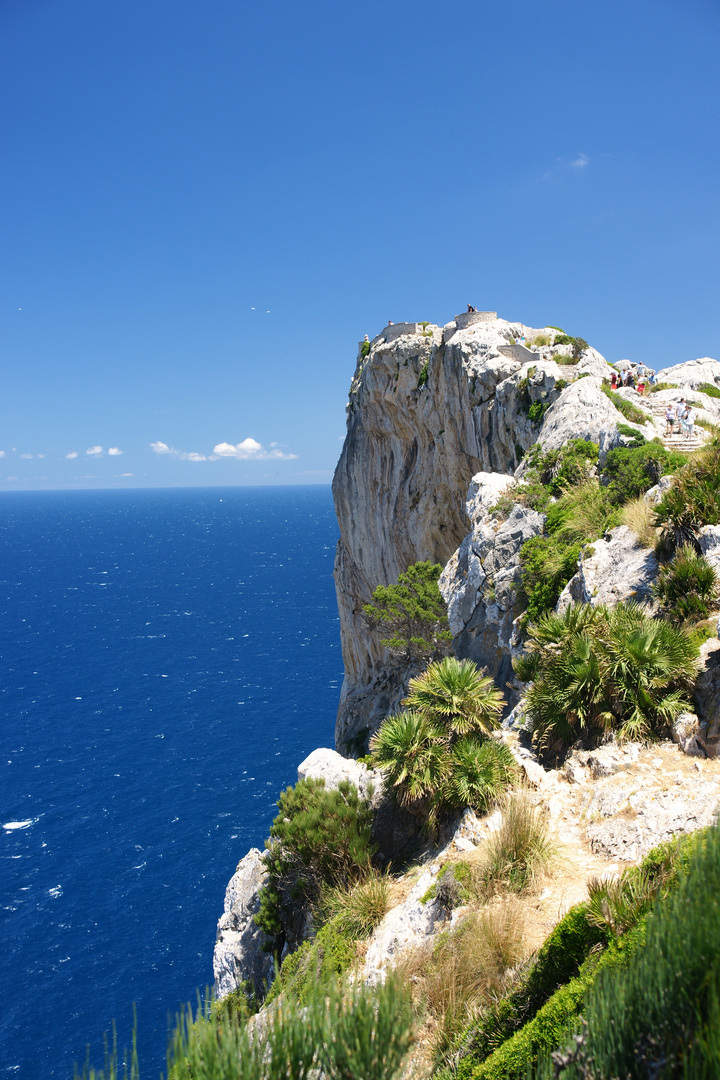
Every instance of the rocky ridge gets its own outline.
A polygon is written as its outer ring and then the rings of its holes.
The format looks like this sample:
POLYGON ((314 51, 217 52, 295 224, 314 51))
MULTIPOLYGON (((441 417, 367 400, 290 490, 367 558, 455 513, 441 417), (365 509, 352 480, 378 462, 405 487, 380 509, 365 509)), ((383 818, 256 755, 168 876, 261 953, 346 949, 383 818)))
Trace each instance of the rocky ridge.
MULTIPOLYGON (((418 323, 387 328, 359 358, 348 407, 348 434, 333 485, 341 533, 335 568, 346 671, 337 727, 337 751, 317 749, 299 766, 298 777, 321 777, 329 788, 348 778, 373 801, 375 840, 385 861, 404 858, 418 843, 418 820, 400 811, 382 788, 382 776, 348 756, 363 749, 368 735, 402 698, 407 678, 368 633, 360 609, 378 583, 388 583, 417 559, 440 561, 445 567, 440 583, 454 637, 453 652, 487 667, 513 706, 501 736, 511 747, 538 804, 546 807, 565 862, 527 912, 540 940, 568 907, 583 897, 589 877, 619 872, 664 839, 708 825, 720 802, 720 713, 720 639, 712 638, 704 644, 695 714, 684 714, 674 726, 673 742, 649 747, 607 745, 593 752, 573 751, 561 770, 546 770, 522 743, 522 685, 514 677, 510 660, 519 647, 519 552, 525 540, 542 532, 545 516, 512 500, 512 490, 525 476, 524 452, 535 442, 549 450, 581 436, 599 444, 601 457, 627 442, 627 422, 600 388, 609 367, 595 350, 587 350, 578 365, 558 364, 547 346, 531 353, 518 339, 542 333, 495 317, 441 328, 418 323), (534 421, 528 413, 535 402, 545 407, 534 421)), ((423 849, 417 868, 396 881, 394 906, 367 943, 361 970, 366 981, 377 981, 406 951, 431 941, 463 914, 443 912, 432 899, 432 885, 447 860, 481 857, 484 842, 498 824, 498 812, 479 820, 469 808, 440 849, 423 849)), ((255 848, 241 861, 228 887, 215 950, 216 989, 220 997, 247 981, 259 992, 272 975, 264 936, 253 920, 265 874, 262 855, 255 848)), ((577 571, 560 597, 559 608, 574 600, 597 604, 633 598, 652 604, 651 586, 659 568, 655 557, 626 526, 618 526, 581 554, 577 571)), ((689 387, 699 416, 720 423, 720 401, 694 389, 701 383, 720 385, 720 363, 703 359, 671 370, 680 392, 689 387)), ((647 399, 628 389, 619 392, 646 415, 643 424, 632 425, 652 439, 665 424, 656 403, 678 398, 678 390, 665 390, 647 399)), ((698 539, 705 555, 720 571, 720 526, 705 526, 698 539)), ((658 502, 667 480, 645 495, 649 503, 658 502)))

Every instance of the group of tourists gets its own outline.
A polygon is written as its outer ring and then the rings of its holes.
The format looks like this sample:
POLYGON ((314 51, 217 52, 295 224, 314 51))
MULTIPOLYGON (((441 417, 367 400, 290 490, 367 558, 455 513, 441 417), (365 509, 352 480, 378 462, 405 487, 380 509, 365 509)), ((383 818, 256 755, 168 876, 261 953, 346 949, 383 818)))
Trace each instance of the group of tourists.
POLYGON ((686 403, 684 397, 676 404, 668 403, 665 413, 666 424, 665 437, 678 433, 687 439, 692 438, 695 419, 694 409, 686 403))
POLYGON ((638 393, 644 394, 648 385, 652 386, 657 383, 657 378, 654 371, 642 365, 638 365, 634 368, 629 366, 617 372, 613 372, 611 376, 611 389, 615 390, 620 387, 629 387, 637 390, 638 393))

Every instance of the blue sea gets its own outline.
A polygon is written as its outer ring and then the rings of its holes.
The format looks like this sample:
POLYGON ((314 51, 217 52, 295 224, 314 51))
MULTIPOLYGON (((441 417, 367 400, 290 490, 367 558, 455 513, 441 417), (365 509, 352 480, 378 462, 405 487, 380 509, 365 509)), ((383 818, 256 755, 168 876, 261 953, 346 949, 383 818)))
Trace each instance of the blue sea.
POLYGON ((296 765, 316 746, 332 746, 342 667, 332 569, 338 531, 328 487, 108 491, 0 494, 0 901, 3 929, 0 980, 0 1080, 72 1079, 74 1062, 102 1065, 103 1036, 116 1020, 119 1047, 130 1042, 135 1002, 141 1077, 155 1079, 164 1067, 169 1017, 212 982, 212 949, 227 882, 249 847, 264 845, 280 790, 296 779, 296 765))

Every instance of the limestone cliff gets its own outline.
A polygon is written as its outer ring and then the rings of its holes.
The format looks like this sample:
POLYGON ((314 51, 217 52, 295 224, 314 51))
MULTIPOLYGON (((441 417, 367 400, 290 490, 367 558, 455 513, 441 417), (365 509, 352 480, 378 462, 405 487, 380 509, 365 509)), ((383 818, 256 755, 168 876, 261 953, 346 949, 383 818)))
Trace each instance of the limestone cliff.
MULTIPOLYGON (((599 377, 608 371, 604 358, 588 348, 577 366, 561 366, 551 357, 570 353, 570 347, 529 349, 521 342, 555 338, 553 328, 536 329, 497 318, 494 312, 463 314, 442 328, 426 324, 391 324, 370 342, 366 356, 361 347, 347 405, 347 434, 332 486, 341 535, 336 554, 335 571, 345 673, 336 727, 336 747, 346 755, 362 753, 370 733, 404 696, 405 677, 366 627, 361 611, 377 585, 393 582, 409 565, 421 559, 446 564, 469 530, 465 501, 469 482, 476 472, 514 474, 525 452, 537 439, 558 446, 572 433, 599 441, 604 451, 611 445, 620 416, 599 389, 599 377), (580 375, 596 376, 567 386, 580 375), (572 425, 562 419, 572 413, 572 425)), ((506 675, 496 635, 492 649, 469 650, 501 683, 506 675)))

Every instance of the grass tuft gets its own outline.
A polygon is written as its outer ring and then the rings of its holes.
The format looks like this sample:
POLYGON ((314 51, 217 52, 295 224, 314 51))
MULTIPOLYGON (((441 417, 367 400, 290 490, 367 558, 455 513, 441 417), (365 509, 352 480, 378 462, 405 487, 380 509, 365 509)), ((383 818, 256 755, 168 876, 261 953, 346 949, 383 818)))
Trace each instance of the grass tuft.
POLYGON ((642 496, 627 502, 623 507, 621 513, 621 520, 635 535, 638 541, 643 547, 652 548, 655 543, 657 536, 654 524, 655 517, 654 510, 642 496))
POLYGON ((503 891, 522 894, 534 889, 551 864, 555 854, 555 847, 550 838, 548 822, 542 809, 536 808, 527 792, 518 791, 507 795, 502 805, 502 822, 499 828, 488 840, 484 856, 475 873, 475 883, 478 895, 487 897, 503 891))

